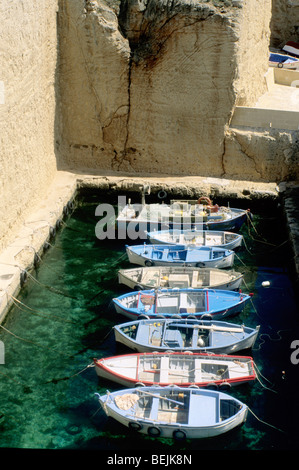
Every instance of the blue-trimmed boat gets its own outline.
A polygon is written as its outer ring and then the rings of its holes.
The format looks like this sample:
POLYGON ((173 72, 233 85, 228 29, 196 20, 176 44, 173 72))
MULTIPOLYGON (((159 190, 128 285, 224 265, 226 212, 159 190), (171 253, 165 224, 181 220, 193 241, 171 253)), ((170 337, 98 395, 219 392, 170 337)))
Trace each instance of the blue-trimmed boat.
POLYGON ((243 236, 240 234, 226 231, 206 230, 163 230, 159 231, 155 231, 147 232, 147 236, 150 243, 155 244, 177 245, 192 246, 209 246, 228 249, 229 250, 233 250, 241 246, 243 241, 243 236))
POLYGON ((123 234, 127 232, 128 238, 136 237, 146 239, 146 232, 156 230, 182 230, 187 229, 229 231, 237 232, 248 218, 252 219, 252 215, 249 209, 247 210, 214 205, 210 199, 206 197, 202 197, 197 200, 173 200, 168 204, 146 204, 144 199, 141 204, 131 204, 130 202, 120 209, 117 218, 117 226, 119 231, 123 234))
POLYGON ((169 350, 195 353, 202 352, 217 354, 231 354, 235 352, 252 348, 257 338, 260 327, 252 328, 242 325, 228 322, 212 320, 195 320, 190 318, 185 320, 175 319, 164 319, 154 320, 142 319, 120 324, 113 327, 116 342, 120 343, 133 350, 139 352, 164 352, 169 350))
POLYGON ((131 429, 151 437, 172 438, 176 440, 207 438, 219 435, 229 431, 245 422, 249 408, 237 399, 223 392, 181 387, 157 387, 153 386, 120 390, 102 395, 96 394, 103 409, 107 416, 111 417, 131 429))
POLYGON ((167 289, 147 290, 130 292, 113 299, 114 306, 117 312, 131 319, 146 318, 171 318, 175 316, 178 318, 186 318, 191 316, 194 318, 209 318, 220 319, 240 313, 244 308, 246 303, 251 299, 251 295, 240 292, 227 290, 201 289, 167 289))
POLYGON ((234 251, 222 248, 201 246, 196 247, 180 245, 161 245, 144 244, 140 245, 134 245, 130 246, 126 245, 126 251, 129 261, 133 264, 144 266, 167 266, 172 265, 216 268, 223 268, 232 267, 234 263, 234 251))

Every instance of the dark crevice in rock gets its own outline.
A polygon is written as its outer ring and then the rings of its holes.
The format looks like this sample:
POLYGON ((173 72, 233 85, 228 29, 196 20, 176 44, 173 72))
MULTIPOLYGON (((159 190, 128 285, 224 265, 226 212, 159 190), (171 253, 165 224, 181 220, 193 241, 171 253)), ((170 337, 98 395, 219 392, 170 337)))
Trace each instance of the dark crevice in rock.
POLYGON ((173 33, 179 30, 205 20, 219 12, 211 5, 204 3, 185 2, 174 0, 122 0, 120 7, 118 18, 120 31, 128 39, 132 53, 132 59, 137 65, 141 62, 145 62, 147 66, 153 66, 161 57, 163 52, 163 48, 166 42, 173 33))

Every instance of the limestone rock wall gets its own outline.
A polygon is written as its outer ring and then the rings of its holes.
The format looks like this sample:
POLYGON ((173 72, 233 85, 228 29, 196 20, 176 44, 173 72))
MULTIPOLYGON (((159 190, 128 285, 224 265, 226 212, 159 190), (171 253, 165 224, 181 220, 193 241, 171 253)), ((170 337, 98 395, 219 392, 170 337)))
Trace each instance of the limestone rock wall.
MULTIPOLYGON (((265 90, 264 74, 267 70, 270 14, 271 10, 270 0, 219 1, 171 0, 121 0, 119 13, 101 0, 61 0, 59 17, 61 62, 60 72, 61 80, 61 168, 101 170, 218 176, 224 175, 223 156, 225 152, 225 135, 236 104, 251 105, 265 90)), ((245 169, 238 167, 240 177, 245 169)))
POLYGON ((299 42, 299 0, 272 0, 272 4, 271 33, 271 45, 275 47, 281 47, 288 41, 292 41, 299 42))
POLYGON ((275 181, 298 180, 299 176, 299 136, 297 131, 285 131, 277 129, 269 130, 264 130, 260 128, 232 128, 227 132, 225 140, 225 153, 223 157, 223 166, 226 174, 230 174, 232 178, 238 178, 239 172, 239 168, 243 168, 243 178, 246 180, 271 182, 275 181))
POLYGON ((0 249, 11 239, 13 234, 23 223, 24 218, 41 199, 45 194, 48 185, 52 180, 56 170, 55 144, 54 139, 55 117, 55 92, 57 53, 57 38, 56 17, 58 5, 56 0, 17 0, 0 1, 0 42, 1 46, 0 63, 0 174, 0 249))
POLYGON ((244 0, 238 16, 236 27, 238 30, 237 34, 238 38, 236 46, 236 78, 234 85, 236 100, 235 104, 238 106, 250 106, 254 105, 258 98, 267 91, 266 81, 264 77, 268 69, 270 31, 271 9, 271 0, 244 0))
POLYGON ((111 164, 116 154, 120 154, 124 150, 127 133, 127 124, 129 112, 129 70, 130 50, 128 42, 119 31, 117 17, 114 11, 103 2, 79 0, 61 0, 59 12, 60 47, 60 88, 61 92, 60 107, 61 122, 60 133, 60 152, 64 159, 58 166, 70 169, 81 167, 101 169, 111 169, 111 164))

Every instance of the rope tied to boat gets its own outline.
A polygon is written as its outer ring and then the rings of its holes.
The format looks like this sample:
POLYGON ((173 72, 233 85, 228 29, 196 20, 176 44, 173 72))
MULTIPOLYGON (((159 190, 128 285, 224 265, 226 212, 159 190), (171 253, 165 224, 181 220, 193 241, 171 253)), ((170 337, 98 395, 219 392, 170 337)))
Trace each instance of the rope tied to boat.
POLYGON ((36 315, 42 317, 51 317, 60 321, 62 321, 66 323, 71 323, 76 324, 77 322, 65 319, 65 318, 59 316, 36 310, 30 307, 19 300, 12 295, 5 291, 7 296, 11 298, 12 302, 16 307, 22 311, 27 312, 27 311, 28 310, 34 315, 36 315), (27 310, 24 309, 21 307, 25 307, 27 310))
POLYGON ((260 422, 266 425, 267 426, 271 427, 276 430, 283 433, 285 433, 287 432, 273 425, 262 420, 247 406, 248 411, 260 422))

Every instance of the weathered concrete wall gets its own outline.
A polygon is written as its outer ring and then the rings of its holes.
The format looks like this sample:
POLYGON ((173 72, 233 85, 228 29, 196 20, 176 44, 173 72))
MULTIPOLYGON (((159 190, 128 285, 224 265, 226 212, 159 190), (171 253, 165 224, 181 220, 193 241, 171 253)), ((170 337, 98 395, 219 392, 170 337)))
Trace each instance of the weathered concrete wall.
POLYGON ((56 171, 56 162, 54 137, 55 119, 55 92, 57 52, 57 39, 56 16, 58 5, 56 0, 12 0, 0 3, 0 42, 1 46, 0 63, 0 77, 3 92, 0 107, 0 201, 0 249, 13 238, 13 233, 23 224, 24 218, 43 197, 56 171))

